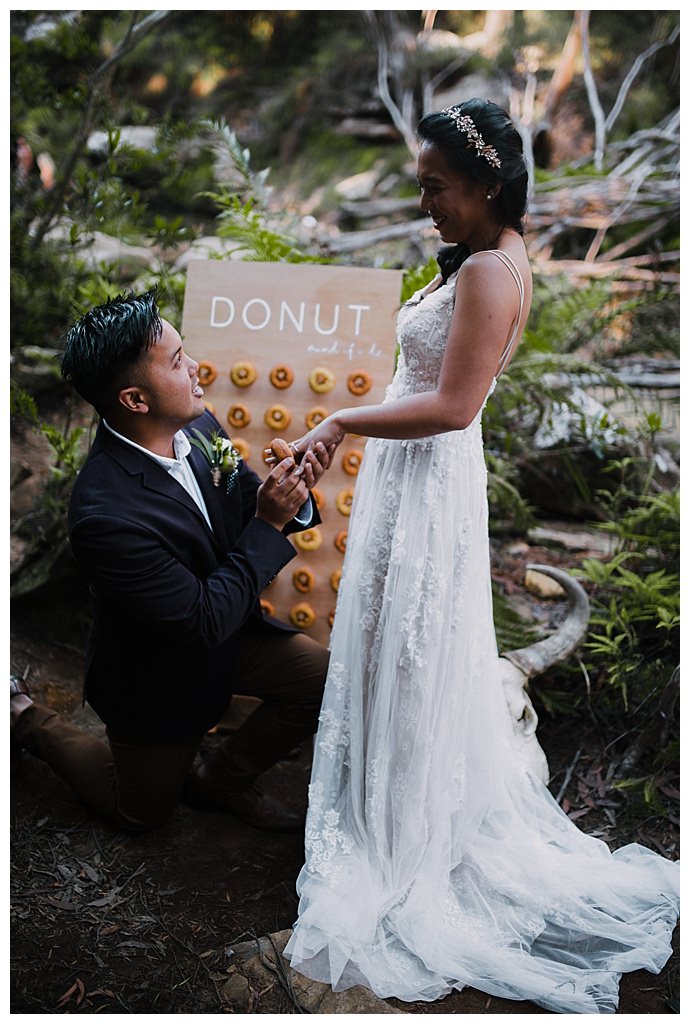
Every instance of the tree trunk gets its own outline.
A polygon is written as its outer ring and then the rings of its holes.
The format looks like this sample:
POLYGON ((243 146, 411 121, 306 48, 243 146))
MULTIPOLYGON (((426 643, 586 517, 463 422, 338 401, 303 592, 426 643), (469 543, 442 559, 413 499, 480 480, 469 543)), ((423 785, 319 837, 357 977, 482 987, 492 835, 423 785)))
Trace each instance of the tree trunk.
POLYGON ((540 167, 549 168, 553 149, 551 133, 554 119, 563 98, 572 83, 575 73, 577 58, 581 49, 581 36, 579 20, 576 13, 571 25, 547 91, 540 120, 533 136, 533 148, 535 164, 540 167))

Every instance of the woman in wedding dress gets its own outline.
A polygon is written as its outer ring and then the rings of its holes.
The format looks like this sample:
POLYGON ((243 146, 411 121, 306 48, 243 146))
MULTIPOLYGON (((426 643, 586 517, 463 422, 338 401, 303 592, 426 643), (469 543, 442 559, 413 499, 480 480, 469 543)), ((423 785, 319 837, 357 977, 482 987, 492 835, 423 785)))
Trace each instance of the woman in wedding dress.
POLYGON ((604 843, 581 832, 560 809, 544 784, 520 765, 500 678, 492 612, 485 466, 481 432, 481 410, 519 342, 529 310, 532 282, 521 231, 528 187, 520 137, 505 113, 489 101, 472 100, 421 120, 418 171, 422 207, 450 248, 440 253, 441 276, 406 302, 399 314, 400 357, 382 405, 339 410, 294 444, 299 454, 319 440, 333 447, 351 432, 369 437, 356 492, 332 638, 330 668, 316 742, 306 830, 306 862, 298 878, 299 917, 285 952, 295 970, 340 990, 361 983, 381 997, 430 1001, 467 985, 499 997, 533 1001, 554 1012, 615 1013, 620 973, 644 968, 657 973, 671 954, 670 936, 678 915, 678 865, 634 843, 612 853, 604 843))

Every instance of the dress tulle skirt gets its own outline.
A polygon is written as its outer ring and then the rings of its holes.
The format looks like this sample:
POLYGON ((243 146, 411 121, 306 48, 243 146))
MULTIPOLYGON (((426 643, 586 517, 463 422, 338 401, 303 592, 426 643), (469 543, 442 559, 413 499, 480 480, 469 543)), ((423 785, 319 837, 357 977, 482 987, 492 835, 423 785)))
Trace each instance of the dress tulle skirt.
POLYGON ((369 442, 348 548, 331 646, 331 666, 315 748, 306 836, 306 863, 298 879, 299 917, 285 952, 295 969, 338 990, 363 983, 381 997, 428 1002, 467 985, 498 997, 531 1001, 561 1013, 616 1012, 620 973, 643 968, 657 973, 671 954, 670 937, 678 915, 679 866, 636 844, 615 851, 579 830, 557 805, 546 786, 521 767, 500 682, 491 612, 485 503, 479 498, 448 507, 437 484, 441 465, 446 465, 446 484, 473 496, 483 471, 465 436, 461 446, 448 437, 425 442, 369 442), (425 491, 418 467, 426 466, 437 485, 425 491))

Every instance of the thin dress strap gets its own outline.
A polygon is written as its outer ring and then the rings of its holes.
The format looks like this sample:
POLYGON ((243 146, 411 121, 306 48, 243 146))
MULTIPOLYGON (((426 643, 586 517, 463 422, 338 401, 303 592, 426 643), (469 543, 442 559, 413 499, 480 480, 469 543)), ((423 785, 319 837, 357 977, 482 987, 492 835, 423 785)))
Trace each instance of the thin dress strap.
POLYGON ((514 329, 500 357, 495 377, 498 378, 510 357, 517 337, 524 303, 524 285, 518 269, 511 257, 506 253, 500 250, 487 250, 498 257, 508 269, 512 275, 518 288, 519 296, 519 306, 514 329))

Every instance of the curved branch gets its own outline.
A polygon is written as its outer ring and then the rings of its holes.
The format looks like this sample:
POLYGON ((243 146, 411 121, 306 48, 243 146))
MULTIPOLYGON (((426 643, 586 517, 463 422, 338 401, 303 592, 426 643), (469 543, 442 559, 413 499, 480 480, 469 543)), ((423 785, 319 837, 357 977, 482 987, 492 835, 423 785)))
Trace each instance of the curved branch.
POLYGON ((636 58, 621 86, 615 102, 605 121, 605 128, 607 132, 612 128, 623 106, 633 82, 645 61, 660 49, 674 43, 678 36, 680 29, 677 25, 667 39, 654 43, 636 58))
POLYGON ((388 42, 376 18, 376 12, 366 11, 364 13, 372 28, 376 42, 378 57, 377 88, 379 97, 388 111, 395 126, 400 133, 412 157, 416 159, 418 148, 415 135, 408 122, 391 95, 388 84, 389 66, 389 47, 388 42))
POLYGON ((602 169, 606 133, 605 116, 598 95, 591 64, 589 44, 589 11, 583 10, 578 13, 580 27, 584 67, 584 79, 590 107, 593 116, 595 128, 595 140, 594 163, 597 170, 602 169))

